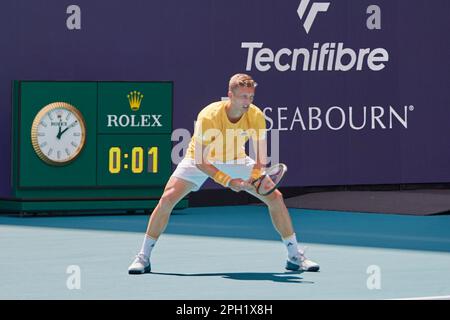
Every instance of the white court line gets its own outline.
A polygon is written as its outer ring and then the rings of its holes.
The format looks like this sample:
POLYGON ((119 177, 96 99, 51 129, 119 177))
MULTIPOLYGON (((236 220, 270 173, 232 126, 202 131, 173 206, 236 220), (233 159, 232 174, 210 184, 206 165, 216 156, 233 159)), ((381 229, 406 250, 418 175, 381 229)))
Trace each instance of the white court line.
POLYGON ((387 299, 390 300, 450 300, 450 295, 446 296, 437 296, 419 297, 406 298, 392 299, 387 299))

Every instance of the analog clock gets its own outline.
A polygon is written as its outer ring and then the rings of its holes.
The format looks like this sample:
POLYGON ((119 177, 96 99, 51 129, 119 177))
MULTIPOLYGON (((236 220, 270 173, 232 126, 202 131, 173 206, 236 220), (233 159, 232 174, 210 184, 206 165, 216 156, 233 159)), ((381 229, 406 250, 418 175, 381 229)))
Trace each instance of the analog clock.
POLYGON ((49 104, 41 109, 37 114, 34 119, 31 130, 31 139, 33 147, 38 157, 48 164, 59 166, 68 164, 75 159, 79 155, 83 148, 86 140, 86 127, 85 122, 81 113, 76 107, 64 102, 55 102, 49 104))

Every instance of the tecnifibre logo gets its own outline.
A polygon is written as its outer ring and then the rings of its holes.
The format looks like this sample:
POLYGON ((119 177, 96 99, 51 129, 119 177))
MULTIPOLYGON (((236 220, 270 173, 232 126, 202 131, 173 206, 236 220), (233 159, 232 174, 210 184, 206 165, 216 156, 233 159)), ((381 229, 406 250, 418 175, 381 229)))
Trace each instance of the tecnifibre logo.
MULTIPOLYGON (((384 69, 389 59, 389 54, 387 50, 383 48, 366 48, 354 49, 345 46, 344 42, 326 42, 322 43, 314 42, 309 47, 293 48, 278 48, 274 50, 272 48, 264 47, 264 42, 241 42, 241 49, 247 49, 246 71, 250 71, 254 68, 261 72, 266 72, 273 68, 279 72, 294 71, 340 71, 344 72, 349 71, 380 71, 384 69)), ((297 13, 287 13, 287 16, 295 15, 296 19, 300 18, 303 23, 303 27, 308 37, 312 26, 317 17, 318 13, 323 13, 328 11, 330 7, 330 2, 312 2, 309 0, 301 0, 297 8, 297 13)), ((276 30, 276 32, 283 33, 287 32, 292 33, 292 30, 276 30)), ((339 5, 338 1, 333 5, 339 5)))
POLYGON ((297 12, 301 21, 304 17, 306 12, 308 12, 306 16, 304 21, 303 26, 307 34, 309 32, 314 21, 316 17, 319 12, 326 12, 331 4, 328 2, 316 2, 312 3, 312 4, 309 11, 306 9, 308 9, 308 5, 310 2, 310 0, 301 0, 299 6, 297 10, 297 12))

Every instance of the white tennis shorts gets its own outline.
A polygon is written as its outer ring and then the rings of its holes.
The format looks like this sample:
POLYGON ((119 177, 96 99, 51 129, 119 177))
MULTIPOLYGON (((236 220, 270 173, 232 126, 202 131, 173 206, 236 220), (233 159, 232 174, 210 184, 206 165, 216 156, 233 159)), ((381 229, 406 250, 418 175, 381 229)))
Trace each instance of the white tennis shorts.
MULTIPOLYGON (((196 167, 194 159, 190 159, 185 157, 178 165, 174 172, 173 172, 172 176, 188 181, 192 183, 196 186, 192 191, 198 191, 203 184, 209 176, 204 173, 196 167)), ((250 178, 251 174, 255 161, 248 156, 244 159, 240 159, 238 163, 236 159, 228 162, 216 162, 212 163, 216 168, 222 171, 227 174, 233 179, 240 178, 246 180, 250 178)))

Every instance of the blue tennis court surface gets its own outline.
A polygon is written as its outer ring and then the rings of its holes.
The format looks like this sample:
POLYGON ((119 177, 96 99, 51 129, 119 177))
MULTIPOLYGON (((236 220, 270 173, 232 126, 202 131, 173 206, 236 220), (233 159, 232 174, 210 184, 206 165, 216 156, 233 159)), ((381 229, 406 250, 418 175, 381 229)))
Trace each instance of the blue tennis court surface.
POLYGON ((267 210, 264 206, 237 206, 192 208, 174 211, 167 230, 160 238, 152 255, 152 274, 128 276, 127 268, 140 247, 149 217, 142 215, 123 216, 19 217, 0 216, 0 299, 282 299, 390 299, 424 297, 450 297, 450 215, 415 216, 354 213, 289 209, 300 242, 307 247, 307 256, 321 264, 321 272, 313 273, 288 272, 284 270, 286 251, 271 223, 267 210))

